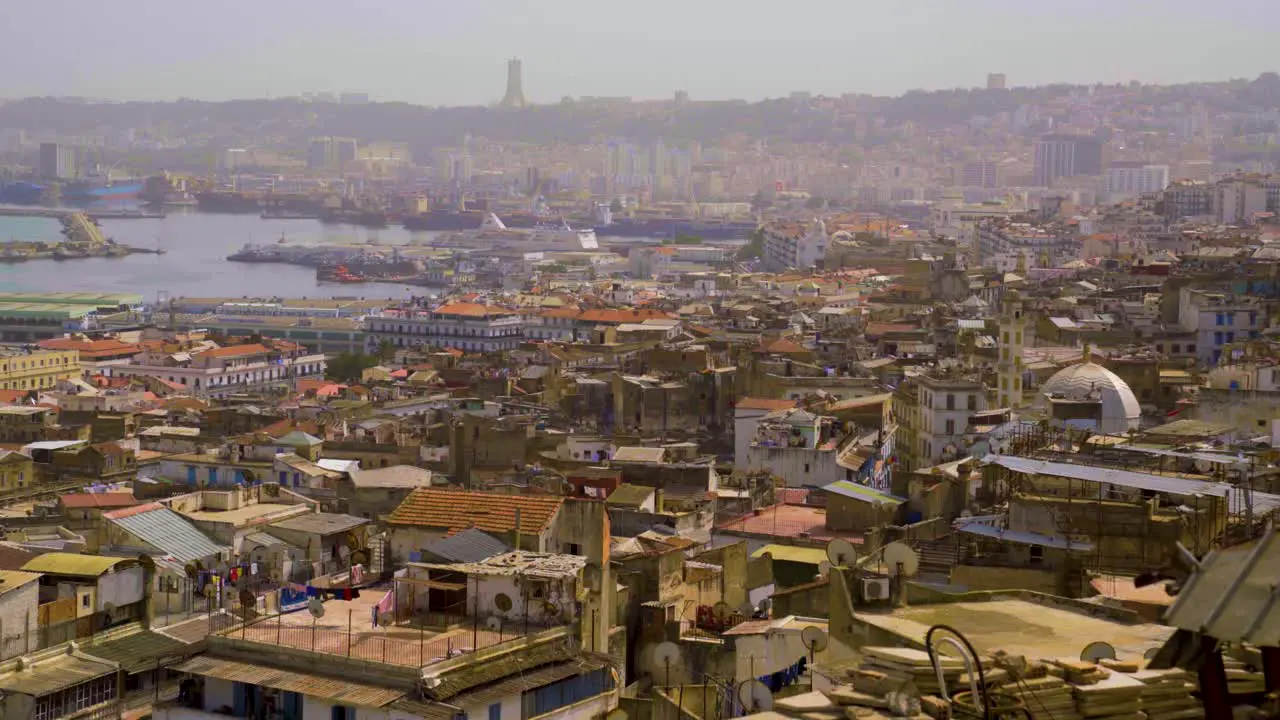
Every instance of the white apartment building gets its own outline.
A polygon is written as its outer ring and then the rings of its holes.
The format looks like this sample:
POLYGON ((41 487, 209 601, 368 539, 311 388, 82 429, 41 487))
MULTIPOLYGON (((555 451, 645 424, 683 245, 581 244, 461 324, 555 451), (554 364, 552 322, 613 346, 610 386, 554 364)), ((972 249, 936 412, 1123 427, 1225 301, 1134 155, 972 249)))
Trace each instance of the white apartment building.
POLYGON ((1184 330, 1195 333, 1196 339, 1194 352, 1198 361, 1209 366, 1217 365, 1222 356, 1224 346, 1237 342, 1258 337, 1267 326, 1267 316, 1263 307, 1246 299, 1224 294, 1184 287, 1179 290, 1179 324, 1184 330))
POLYGON ((298 379, 323 377, 327 366, 324 355, 307 351, 285 352, 258 344, 247 344, 205 350, 194 354, 185 352, 170 353, 146 352, 136 356, 127 364, 102 367, 103 374, 113 377, 150 377, 188 388, 194 395, 219 398, 238 393, 259 390, 274 386, 287 387, 298 379))
POLYGON ((515 349, 524 338, 525 321, 515 310, 475 303, 453 302, 431 309, 399 308, 366 317, 365 326, 369 351, 374 351, 385 341, 399 348, 426 346, 453 348, 471 352, 492 352, 515 349))
POLYGON ((1103 181, 1104 192, 1112 203, 1139 197, 1144 194, 1163 191, 1168 185, 1170 171, 1168 165, 1153 165, 1141 163, 1131 163, 1115 162, 1105 171, 1103 181))
POLYGON ((918 377, 917 396, 919 419, 916 454, 923 467, 960 457, 966 452, 965 433, 972 415, 987 409, 985 389, 980 382, 965 378, 926 376, 918 377))
POLYGON ((779 223, 765 227, 764 255, 763 260, 765 269, 776 272, 791 269, 805 270, 812 269, 825 259, 829 244, 829 240, 824 221, 816 218, 808 229, 797 223, 779 223))

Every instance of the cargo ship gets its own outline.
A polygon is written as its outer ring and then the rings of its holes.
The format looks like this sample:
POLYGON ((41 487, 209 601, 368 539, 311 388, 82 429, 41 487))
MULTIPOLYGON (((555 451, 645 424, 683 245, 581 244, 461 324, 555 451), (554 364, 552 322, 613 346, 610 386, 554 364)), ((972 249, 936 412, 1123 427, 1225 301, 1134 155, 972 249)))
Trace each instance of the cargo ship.
POLYGON ((374 228, 384 228, 388 226, 389 220, 387 213, 383 210, 371 209, 326 209, 319 214, 319 219, 322 223, 337 224, 348 224, 374 228))
POLYGON ((143 188, 143 184, 138 182, 109 183, 85 182, 51 183, 44 184, 30 181, 19 181, 0 186, 0 203, 29 205, 47 202, 81 206, 98 204, 126 202, 136 200, 143 188))
MULTIPOLYGON (((479 229, 484 223, 490 210, 436 210, 416 215, 406 216, 403 220, 404 228, 413 231, 455 231, 479 229)), ((526 212, 504 213, 503 220, 505 227, 529 229, 556 222, 557 218, 549 215, 526 212)))
POLYGON ((678 236, 694 236, 710 240, 745 239, 759 227, 754 221, 726 221, 722 222, 684 218, 654 217, 656 218, 625 218, 615 219, 612 223, 596 226, 596 232, 602 236, 672 239, 678 236))
POLYGON ((255 195, 232 191, 210 191, 195 194, 195 199, 199 210, 203 212, 239 214, 257 214, 261 212, 261 198, 255 195))

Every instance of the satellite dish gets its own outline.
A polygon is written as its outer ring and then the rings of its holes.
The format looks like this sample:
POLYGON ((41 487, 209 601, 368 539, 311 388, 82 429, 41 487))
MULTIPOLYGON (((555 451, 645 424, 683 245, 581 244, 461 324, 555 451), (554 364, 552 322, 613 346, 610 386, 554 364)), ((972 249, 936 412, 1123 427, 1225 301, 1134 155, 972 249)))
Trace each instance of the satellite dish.
POLYGON ((323 601, 317 597, 313 597, 308 600, 307 607, 309 612, 315 620, 324 616, 325 610, 323 601))
POLYGON ((816 626, 809 626, 802 629, 801 638, 804 645, 810 652, 810 659, 811 663, 813 659, 813 654, 823 651, 827 646, 828 642, 828 637, 827 632, 820 627, 816 626))
POLYGON ((663 673, 664 687, 670 687, 670 671, 673 666, 678 666, 681 659, 679 647, 674 642, 665 641, 655 646, 651 652, 651 674, 663 673))
POLYGON ((512 599, 504 593, 498 593, 494 598, 494 606, 500 611, 504 613, 508 612, 512 609, 513 605, 512 599))
POLYGON ((830 571, 833 566, 830 561, 823 561, 819 563, 818 569, 818 573, 820 577, 824 577, 828 576, 830 571))
POLYGON ((1096 641, 1085 646, 1081 653, 1080 658, 1083 661, 1096 663, 1100 660, 1107 659, 1113 660, 1117 658, 1116 649, 1110 644, 1103 641, 1096 641))
POLYGON ((756 613, 756 608, 750 601, 746 601, 738 610, 739 614, 746 618, 752 618, 756 613))
POLYGON ((485 623, 486 629, 496 632, 500 632, 502 628, 503 620, 500 616, 491 616, 486 619, 485 623))
POLYGON ((826 550, 827 557, 833 567, 848 567, 854 565, 857 559, 857 555, 856 550, 851 542, 842 538, 837 538, 828 542, 826 550))
POLYGON ((773 694, 764 683, 756 678, 742 682, 738 690, 738 698, 746 713, 766 712, 773 708, 773 694))
POLYGON ((886 546, 883 550, 883 559, 890 576, 898 576, 900 567, 903 576, 908 577, 914 576, 918 570, 919 564, 918 554, 908 545, 901 541, 895 541, 886 546))

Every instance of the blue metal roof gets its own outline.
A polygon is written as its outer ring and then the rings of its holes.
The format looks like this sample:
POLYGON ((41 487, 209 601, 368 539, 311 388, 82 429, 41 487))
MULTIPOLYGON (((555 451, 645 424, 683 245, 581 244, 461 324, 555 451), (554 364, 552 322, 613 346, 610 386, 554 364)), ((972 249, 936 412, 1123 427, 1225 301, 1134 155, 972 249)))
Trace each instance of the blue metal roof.
POLYGON ((118 517, 108 516, 109 521, 179 561, 185 563, 218 555, 230 551, 229 547, 216 544, 179 514, 166 507, 157 507, 147 510, 127 512, 118 517))

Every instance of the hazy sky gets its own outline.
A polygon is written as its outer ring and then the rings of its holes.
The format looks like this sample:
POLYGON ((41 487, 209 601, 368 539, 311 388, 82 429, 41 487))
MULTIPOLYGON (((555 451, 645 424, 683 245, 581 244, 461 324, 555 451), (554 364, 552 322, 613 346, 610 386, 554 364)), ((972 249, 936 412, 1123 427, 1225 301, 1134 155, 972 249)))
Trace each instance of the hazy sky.
POLYGON ((492 103, 502 96, 507 57, 524 58, 526 95, 533 102, 555 102, 565 95, 627 95, 638 98, 669 97, 674 89, 687 89, 694 99, 776 97, 794 90, 896 94, 908 89, 982 85, 987 71, 1005 71, 1012 85, 1129 80, 1164 82, 1252 77, 1280 66, 1270 31, 1276 0, 1079 0, 1057 3, 1029 0, 513 0, 0 0, 0 97, 71 94, 126 99, 273 97, 312 91, 366 90, 376 99, 433 104, 492 103))

